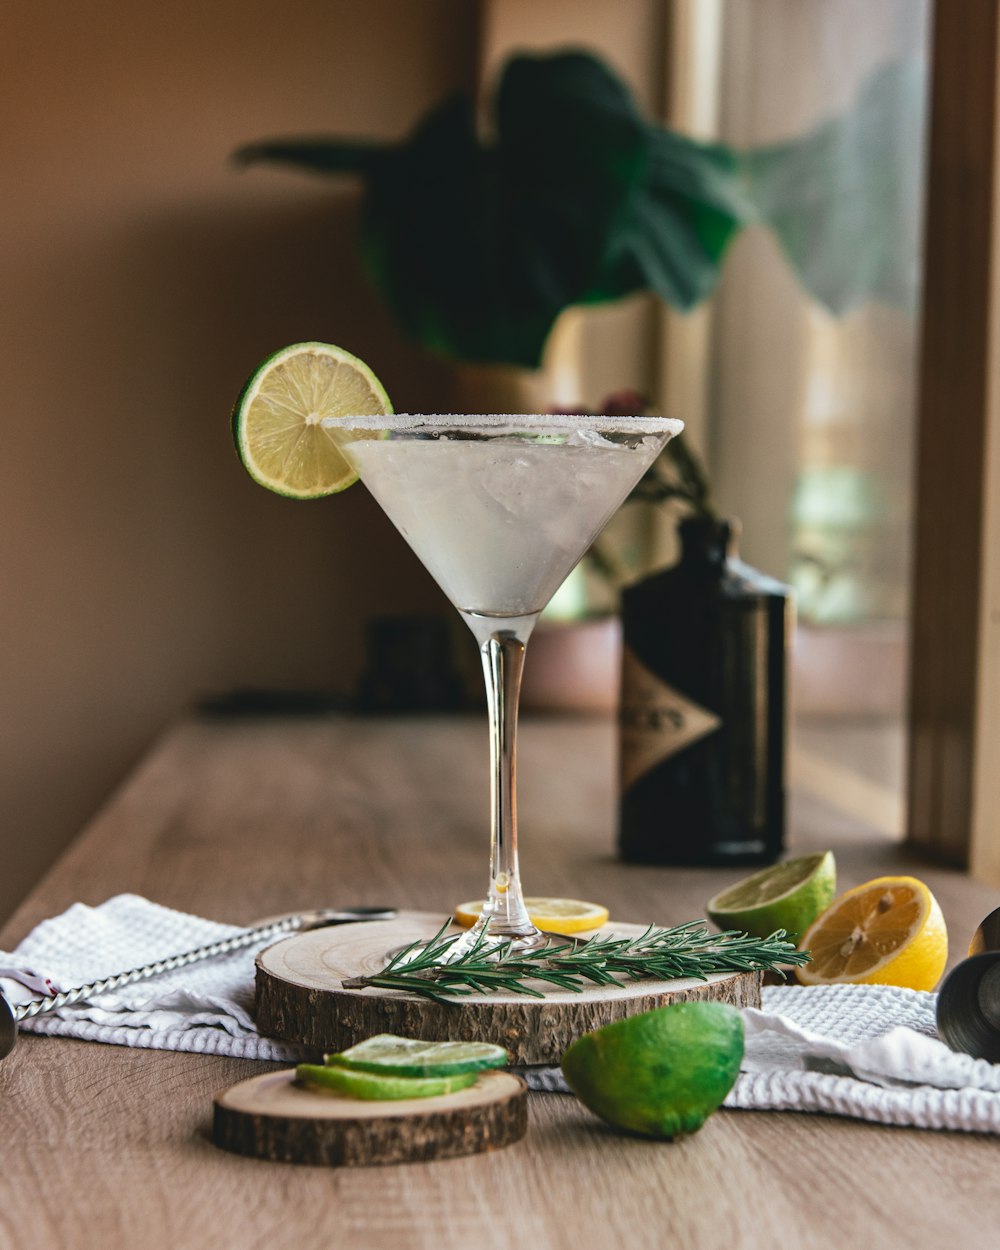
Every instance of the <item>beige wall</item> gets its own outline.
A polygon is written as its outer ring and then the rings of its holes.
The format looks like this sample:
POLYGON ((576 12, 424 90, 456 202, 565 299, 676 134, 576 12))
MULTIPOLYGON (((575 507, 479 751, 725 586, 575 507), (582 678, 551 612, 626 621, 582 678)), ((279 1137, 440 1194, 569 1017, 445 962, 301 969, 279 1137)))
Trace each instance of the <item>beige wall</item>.
POLYGON ((445 371, 399 341, 352 254, 356 194, 348 187, 278 171, 233 172, 225 157, 239 142, 265 135, 326 131, 395 137, 447 89, 474 80, 478 8, 466 0, 286 0, 280 5, 238 0, 68 4, 44 0, 7 9, 0 55, 0 415, 3 421, 0 637, 0 920, 5 915, 170 716, 199 692, 241 685, 350 686, 360 661, 362 619, 374 611, 437 608, 441 597, 361 489, 316 505, 285 502, 254 487, 236 462, 228 432, 228 409, 245 374, 262 355, 286 342, 315 337, 342 343, 370 361, 401 408, 434 410, 448 386, 445 371))

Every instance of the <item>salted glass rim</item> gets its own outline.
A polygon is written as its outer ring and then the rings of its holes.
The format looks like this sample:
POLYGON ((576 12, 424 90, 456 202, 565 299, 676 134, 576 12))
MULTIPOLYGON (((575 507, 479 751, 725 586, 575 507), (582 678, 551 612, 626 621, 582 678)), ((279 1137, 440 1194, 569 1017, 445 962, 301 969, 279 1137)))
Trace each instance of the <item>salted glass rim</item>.
POLYGON ((643 434, 679 434, 685 423, 675 417, 559 414, 543 414, 378 414, 326 417, 320 422, 324 427, 335 430, 361 429, 366 430, 416 430, 421 429, 444 430, 452 429, 541 430, 548 432, 571 432, 580 430, 633 432, 643 434))

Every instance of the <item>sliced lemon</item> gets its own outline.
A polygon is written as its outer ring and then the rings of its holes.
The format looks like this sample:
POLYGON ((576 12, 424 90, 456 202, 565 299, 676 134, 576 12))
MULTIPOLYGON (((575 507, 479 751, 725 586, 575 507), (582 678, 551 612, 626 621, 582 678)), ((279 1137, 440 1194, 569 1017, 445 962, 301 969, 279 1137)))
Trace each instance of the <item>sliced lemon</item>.
MULTIPOLYGON (((531 922, 540 929, 563 936, 596 929, 607 923, 609 915, 607 908, 593 903, 572 899, 536 897, 523 899, 531 922)), ((485 904, 485 899, 460 904, 454 911, 455 922, 465 927, 471 927, 479 917, 485 904)))
POLYGON ((798 949, 810 951, 813 962, 795 971, 802 984, 817 985, 834 983, 885 984, 920 990, 934 990, 944 970, 948 951, 947 929, 939 905, 928 887, 915 877, 889 876, 874 879, 839 896, 804 933, 798 949))
POLYGON ((357 480, 357 475, 340 450, 335 431, 324 427, 323 419, 390 414, 393 410, 384 388, 366 364, 337 346, 309 341, 284 348, 262 362, 246 382, 233 408, 233 433, 240 458, 254 481, 277 493, 299 499, 319 498, 341 491, 357 480))

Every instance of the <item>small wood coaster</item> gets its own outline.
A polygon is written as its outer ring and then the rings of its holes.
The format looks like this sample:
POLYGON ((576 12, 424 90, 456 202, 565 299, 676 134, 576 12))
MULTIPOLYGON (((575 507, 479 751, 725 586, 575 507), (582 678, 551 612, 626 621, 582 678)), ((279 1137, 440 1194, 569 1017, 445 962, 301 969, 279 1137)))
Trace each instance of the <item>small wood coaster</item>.
MULTIPOLYGON (((760 1006, 760 972, 714 974, 705 980, 639 981, 618 985, 589 987, 579 993, 546 991, 544 999, 508 993, 466 995, 444 1005, 410 994, 373 988, 347 989, 340 983, 347 978, 375 973, 383 967, 390 953, 412 942, 431 938, 441 926, 441 916, 408 912, 395 920, 352 924, 299 933, 263 951, 257 958, 255 1018, 261 1033, 302 1043, 324 1052, 342 1050, 377 1033, 390 1033, 429 1040, 476 1040, 504 1045, 516 1066, 558 1064, 566 1048, 578 1036, 615 1020, 681 1000, 715 1000, 741 1007, 760 1006)), ((610 924, 598 932, 602 935, 639 936, 645 926, 610 924)))
POLYGON ((228 1089, 215 1100, 213 1139, 217 1146, 232 1152, 278 1162, 335 1166, 361 1166, 445 1159, 501 1148, 521 1139, 527 1128, 527 1085, 509 1072, 493 1071, 482 1074, 474 1086, 449 1095, 430 1098, 368 1102, 295 1084, 295 1070, 283 1070, 251 1078, 228 1089))

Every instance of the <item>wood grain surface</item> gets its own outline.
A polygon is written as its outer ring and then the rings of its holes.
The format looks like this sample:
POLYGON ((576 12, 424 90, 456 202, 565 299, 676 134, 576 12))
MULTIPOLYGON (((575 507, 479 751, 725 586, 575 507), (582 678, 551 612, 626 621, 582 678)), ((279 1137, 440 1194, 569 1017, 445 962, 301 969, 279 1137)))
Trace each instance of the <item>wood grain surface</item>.
MULTIPOLYGON (((567 1047, 582 1034, 619 1019, 672 1003, 697 999, 727 1003, 739 1007, 760 1006, 761 973, 718 974, 705 978, 587 986, 579 992, 549 991, 543 999, 515 993, 468 994, 445 1004, 397 991, 344 987, 344 980, 381 971, 391 953, 415 942, 430 940, 441 929, 441 915, 408 911, 397 919, 319 929, 291 936, 257 955, 255 1017, 259 1030, 267 1035, 304 1043, 322 1051, 343 1050, 379 1032, 439 1041, 485 1041, 506 1047, 513 1065, 557 1065, 567 1047)), ((647 927, 612 922, 595 936, 638 937, 647 927)))
MULTIPOLYGON (((995 1138, 890 1128, 821 1116, 720 1111, 690 1140, 658 1144, 614 1134, 568 1096, 532 1094, 525 1139, 500 1152, 433 1163, 365 1169, 292 1167, 229 1155, 210 1142, 213 1098, 234 1083, 274 1068, 250 1061, 130 1049, 25 1035, 0 1069, 0 1110, 6 1135, 0 1182, 0 1247, 229 1250, 334 1246, 341 1250, 507 1250, 519 1241, 536 1249, 811 1250, 978 1245, 1000 1219, 1000 1190, 990 1181, 1000 1145, 995 1138)), ((458 899, 481 896, 486 872, 487 767, 485 729, 478 720, 187 721, 168 734, 0 933, 0 947, 10 949, 35 923, 79 900, 94 904, 129 889, 162 903, 234 923, 320 904, 387 903, 444 912, 458 899)), ((599 898, 624 920, 672 924, 698 917, 703 902, 730 880, 719 870, 635 868, 613 859, 613 733, 609 723, 525 720, 520 734, 521 867, 529 893, 599 898)), ((949 922, 954 959, 998 898, 958 872, 906 862, 899 848, 844 840, 835 845, 844 888, 896 867, 918 872, 937 894, 949 922)), ((821 813, 792 809, 793 848, 804 852, 833 841, 821 813)))

